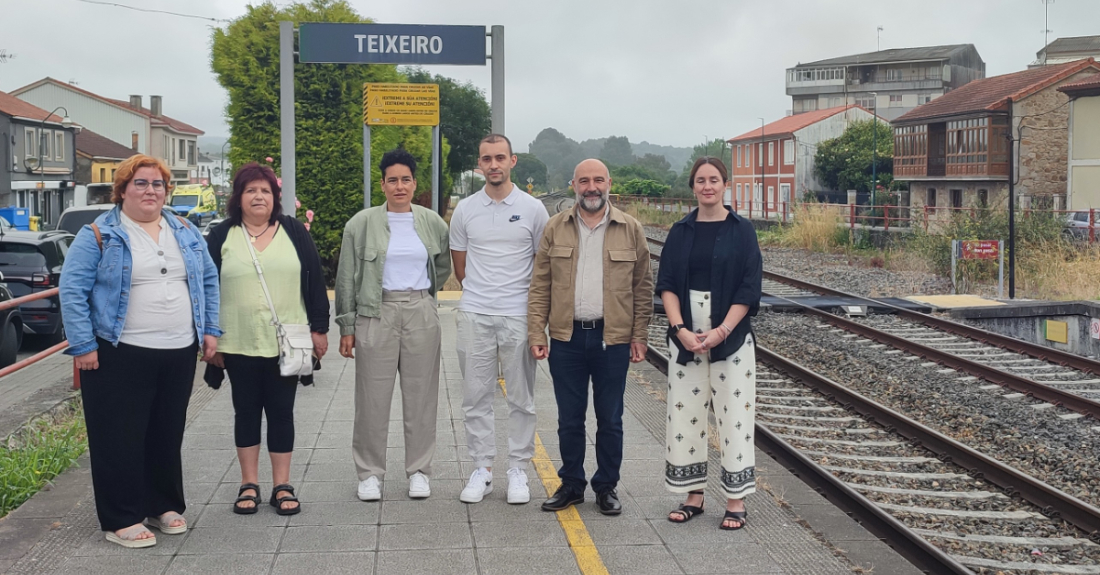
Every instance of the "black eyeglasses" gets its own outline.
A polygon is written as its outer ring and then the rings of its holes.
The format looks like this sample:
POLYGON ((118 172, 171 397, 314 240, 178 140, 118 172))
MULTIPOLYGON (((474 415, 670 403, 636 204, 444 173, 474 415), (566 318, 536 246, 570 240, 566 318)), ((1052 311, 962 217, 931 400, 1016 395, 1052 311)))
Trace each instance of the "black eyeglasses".
POLYGON ((165 180, 155 180, 151 181, 143 179, 134 179, 132 182, 136 191, 144 191, 148 189, 150 185, 152 186, 155 191, 163 191, 166 186, 165 180))

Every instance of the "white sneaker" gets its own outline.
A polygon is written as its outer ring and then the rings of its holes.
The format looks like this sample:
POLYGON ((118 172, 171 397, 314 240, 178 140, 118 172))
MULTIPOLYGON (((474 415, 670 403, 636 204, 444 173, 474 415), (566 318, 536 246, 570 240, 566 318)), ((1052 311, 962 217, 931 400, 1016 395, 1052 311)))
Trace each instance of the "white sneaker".
POLYGON ((507 503, 512 504, 527 504, 530 500, 530 493, 528 485, 528 479, 523 469, 519 468, 510 468, 507 473, 508 477, 507 503))
POLYGON ((467 503, 478 503, 488 494, 492 492, 492 474, 486 467, 478 467, 472 474, 467 485, 462 491, 460 495, 460 501, 467 503))
POLYGON ((410 477, 409 490, 409 498, 419 499, 428 498, 431 494, 429 482, 429 478, 421 472, 416 472, 410 477))
POLYGON ((377 476, 372 476, 367 479, 359 482, 357 492, 358 498, 362 501, 377 501, 381 499, 381 495, 380 482, 377 476))

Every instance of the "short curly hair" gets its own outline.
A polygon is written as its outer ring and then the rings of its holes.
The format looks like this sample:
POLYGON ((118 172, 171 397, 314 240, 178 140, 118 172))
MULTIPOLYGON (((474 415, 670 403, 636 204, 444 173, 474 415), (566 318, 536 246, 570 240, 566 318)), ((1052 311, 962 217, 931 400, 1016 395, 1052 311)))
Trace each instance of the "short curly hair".
POLYGON ((110 200, 117 205, 122 203, 124 194, 127 186, 134 178, 137 171, 144 167, 153 167, 159 170, 165 183, 165 195, 171 192, 171 173, 168 167, 162 160, 143 154, 136 154, 122 162, 116 170, 110 200))
POLYGON ((379 165, 381 176, 384 182, 387 169, 395 165, 404 165, 408 167, 414 179, 416 178, 417 166, 416 159, 406 150, 402 148, 398 148, 387 152, 383 155, 379 165))

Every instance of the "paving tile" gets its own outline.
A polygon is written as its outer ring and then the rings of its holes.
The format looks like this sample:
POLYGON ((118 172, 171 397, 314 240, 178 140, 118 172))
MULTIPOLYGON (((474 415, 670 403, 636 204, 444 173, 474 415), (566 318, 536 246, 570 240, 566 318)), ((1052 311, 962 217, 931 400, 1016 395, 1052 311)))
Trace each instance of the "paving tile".
POLYGON ((635 520, 620 518, 620 521, 605 521, 599 522, 585 521, 585 526, 596 546, 613 545, 646 545, 661 544, 661 539, 646 520, 635 520))
POLYGON ((357 481, 353 480, 344 482, 328 481, 311 482, 307 481, 297 485, 298 496, 303 506, 319 502, 334 502, 361 503, 357 498, 357 481))
POLYGON ((207 505, 198 520, 191 525, 196 528, 217 527, 231 527, 235 528, 256 527, 283 527, 287 525, 287 516, 280 516, 266 501, 260 504, 256 513, 248 515, 236 514, 231 503, 220 503, 207 505))
MULTIPOLYGON (((544 522, 557 521, 556 513, 542 511, 540 505, 546 497, 541 486, 532 481, 531 488, 532 500, 529 504, 511 505, 503 502, 503 498, 499 501, 488 498, 477 504, 468 504, 467 509, 472 522, 517 522, 521 521, 532 522, 544 522)), ((489 497, 495 497, 499 494, 495 491, 489 497)))
POLYGON ((372 552, 342 552, 338 553, 281 553, 278 557, 272 570, 272 575, 298 575, 304 573, 322 573, 326 575, 359 575, 373 573, 376 558, 376 554, 372 552))
POLYGON ((242 554, 238 552, 230 554, 186 555, 175 556, 165 572, 174 575, 222 575, 228 573, 235 575, 266 575, 275 559, 275 554, 242 554))
POLYGON ((467 510, 467 505, 455 499, 438 499, 430 498, 425 500, 383 501, 381 524, 415 523, 426 524, 444 522, 466 522, 470 519, 467 510))
POLYGON ((336 463, 349 462, 353 461, 352 456, 352 452, 350 448, 316 448, 311 451, 310 457, 307 462, 311 465, 325 463, 336 463))
POLYGON ((469 525, 465 523, 429 523, 427 524, 407 524, 385 525, 380 526, 378 549, 383 551, 392 550, 440 549, 467 549, 472 547, 472 542, 469 525))
POLYGON ((276 527, 250 527, 246 528, 228 527, 213 527, 209 528, 192 528, 178 554, 185 555, 227 553, 239 552, 245 550, 257 553, 274 553, 284 529, 276 527))
POLYGON ((336 525, 332 526, 314 526, 292 527, 288 528, 279 546, 279 552, 324 552, 347 551, 373 551, 377 549, 378 529, 376 525, 336 525))
POLYGON ((150 573, 161 573, 167 566, 172 557, 165 555, 159 556, 140 552, 148 549, 129 550, 131 554, 101 557, 79 556, 70 557, 57 569, 52 573, 59 575, 143 575, 150 573))
POLYGON ((609 575, 670 575, 683 573, 669 549, 662 545, 601 546, 597 549, 609 575))
POLYGON ((379 516, 380 502, 362 502, 357 499, 352 502, 302 502, 302 511, 295 515, 289 516, 288 524, 292 526, 309 525, 377 525, 379 516))
MULTIPOLYGON (((746 539, 738 540, 731 538, 725 545, 669 545, 670 551, 688 575, 719 573, 729 575, 760 575, 785 573, 784 569, 769 556, 764 546, 746 539)), ((720 532, 728 535, 736 535, 736 532, 720 532)))
POLYGON ((575 555, 569 547, 543 547, 541 548, 526 548, 519 552, 515 549, 494 548, 477 550, 478 561, 482 575, 510 575, 514 574, 533 575, 555 575, 580 574, 575 555))
POLYGON ((353 484, 357 482, 356 470, 354 464, 349 457, 347 461, 342 462, 324 463, 310 463, 305 473, 305 481, 343 481, 353 484))
MULTIPOLYGON (((522 521, 503 521, 474 522, 472 526, 474 541, 477 548, 508 548, 568 546, 568 542, 562 529, 555 523, 528 520, 522 521)), ((542 515, 555 516, 549 513, 538 513, 542 515)))
MULTIPOLYGON (((428 573, 435 575, 473 575, 479 573, 475 564, 473 550, 429 550, 425 551, 382 551, 377 554, 377 560, 375 575, 402 575, 428 573)), ((527 575, 528 571, 513 571, 506 573, 523 573, 527 575)), ((483 573, 489 572, 483 569, 483 573)))
MULTIPOLYGON (((70 554, 75 557, 120 556, 133 554, 135 550, 125 548, 121 546, 107 541, 104 532, 96 531, 84 539, 70 554)), ((178 551, 186 538, 186 534, 172 535, 165 535, 154 529, 150 529, 156 536, 157 544, 152 547, 141 549, 142 555, 173 555, 178 551)))

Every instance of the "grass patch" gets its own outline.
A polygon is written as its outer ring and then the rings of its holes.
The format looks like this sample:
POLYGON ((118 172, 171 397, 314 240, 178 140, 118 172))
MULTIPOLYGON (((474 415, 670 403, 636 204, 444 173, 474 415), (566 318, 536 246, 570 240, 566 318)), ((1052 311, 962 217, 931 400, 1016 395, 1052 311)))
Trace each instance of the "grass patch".
POLYGON ((87 436, 81 404, 77 401, 68 406, 31 422, 19 432, 9 438, 4 446, 0 448, 0 517, 4 517, 25 502, 54 478, 67 469, 87 449, 87 436))
POLYGON ((843 222, 839 214, 823 205, 815 203, 803 203, 796 206, 794 222, 784 228, 778 244, 784 247, 797 248, 818 252, 829 251, 849 243, 849 230, 842 226, 843 222))
POLYGON ((666 212, 652 208, 637 202, 633 202, 623 208, 624 212, 632 216, 643 224, 647 225, 660 226, 668 228, 685 216, 685 214, 677 212, 666 212))

